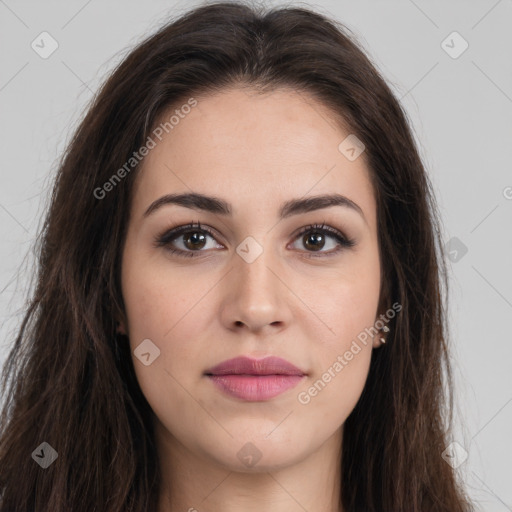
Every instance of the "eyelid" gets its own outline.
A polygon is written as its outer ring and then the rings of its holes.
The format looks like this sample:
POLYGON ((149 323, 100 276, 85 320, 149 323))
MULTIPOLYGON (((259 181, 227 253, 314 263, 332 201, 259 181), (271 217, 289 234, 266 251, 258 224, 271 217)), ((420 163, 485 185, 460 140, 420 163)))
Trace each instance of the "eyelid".
POLYGON ((173 227, 164 229, 160 234, 155 237, 155 241, 164 244, 182 234, 191 231, 203 231, 207 233, 214 238, 219 238, 223 239, 222 235, 215 229, 207 225, 202 224, 198 221, 193 223, 193 221, 187 224, 179 224, 173 227))

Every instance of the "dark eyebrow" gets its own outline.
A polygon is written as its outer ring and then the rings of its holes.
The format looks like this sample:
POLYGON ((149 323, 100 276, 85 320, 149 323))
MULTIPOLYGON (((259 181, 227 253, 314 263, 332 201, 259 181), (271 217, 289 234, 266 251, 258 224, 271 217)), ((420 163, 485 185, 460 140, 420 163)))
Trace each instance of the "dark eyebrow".
MULTIPOLYGON (((171 194, 165 195, 154 201, 147 209, 144 214, 145 218, 164 205, 173 204, 197 210, 200 210, 223 215, 231 215, 231 207, 227 202, 219 198, 196 193, 184 193, 182 194, 171 194)), ((359 213, 363 218, 366 221, 363 211, 357 204, 345 196, 338 194, 328 194, 289 200, 282 205, 279 212, 279 217, 282 219, 295 215, 334 206, 338 206, 347 207, 359 213)))

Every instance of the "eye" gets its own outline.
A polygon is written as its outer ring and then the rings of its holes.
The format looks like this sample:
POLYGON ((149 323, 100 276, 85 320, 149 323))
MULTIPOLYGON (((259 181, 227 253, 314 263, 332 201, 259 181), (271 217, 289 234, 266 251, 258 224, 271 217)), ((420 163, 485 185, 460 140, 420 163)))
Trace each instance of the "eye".
POLYGON ((297 236, 304 247, 306 247, 306 252, 313 253, 305 255, 309 257, 330 256, 338 253, 345 248, 349 248, 355 245, 355 241, 347 238, 338 230, 328 226, 315 224, 307 226, 300 231, 297 236), (331 239, 331 243, 327 244, 332 250, 326 251, 322 251, 326 247, 326 240, 331 239), (315 252, 320 254, 314 254, 315 252))
POLYGON ((170 252, 179 256, 192 257, 197 256, 193 253, 202 252, 204 248, 208 249, 215 248, 215 245, 207 247, 207 237, 214 239, 214 233, 209 229, 203 226, 198 222, 197 224, 193 223, 175 228, 166 232, 155 240, 158 247, 164 247, 170 252), (183 248, 174 248, 175 240, 179 240, 183 248))
MULTIPOLYGON (((215 235, 213 231, 207 227, 203 227, 197 222, 175 228, 167 231, 155 239, 155 246, 160 247, 165 247, 167 251, 178 256, 193 257, 197 257, 205 249, 223 248, 223 245, 213 243, 208 248, 208 237, 215 241, 215 235), (176 247, 176 245, 181 245, 181 247, 176 247)), ((295 235, 295 239, 301 242, 306 249, 306 257, 330 256, 336 254, 345 248, 349 248, 355 245, 355 241, 347 238, 339 231, 331 227, 323 225, 310 225, 303 228, 299 233, 295 235), (331 239, 331 243, 326 245, 332 249, 327 252, 323 250, 328 239, 331 239)))

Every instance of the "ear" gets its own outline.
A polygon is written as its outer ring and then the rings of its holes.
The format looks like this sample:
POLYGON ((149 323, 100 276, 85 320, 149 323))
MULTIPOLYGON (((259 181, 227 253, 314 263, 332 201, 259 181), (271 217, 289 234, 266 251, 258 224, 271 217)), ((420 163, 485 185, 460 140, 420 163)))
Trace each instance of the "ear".
MULTIPOLYGON (((381 283, 381 287, 378 308, 378 313, 375 320, 376 322, 383 314, 384 316, 389 306, 389 285, 388 280, 383 277, 381 283)), ((379 348, 386 343, 387 335, 390 329, 386 326, 380 330, 373 338, 373 348, 379 348)))
POLYGON ((378 308, 378 314, 376 320, 380 317, 380 314, 384 314, 387 310, 391 302, 390 287, 390 283, 388 278, 382 272, 381 279, 380 290, 378 308))
POLYGON ((126 327, 127 323, 126 318, 124 311, 120 310, 118 310, 114 315, 114 317, 116 321, 116 333, 120 334, 121 335, 128 335, 128 332, 126 327))
POLYGON ((116 334, 128 336, 127 326, 128 322, 127 322, 124 304, 122 301, 119 304, 117 300, 112 300, 112 308, 110 311, 111 318, 115 321, 115 330, 116 334))
POLYGON ((119 334, 123 335, 127 335, 127 333, 124 321, 117 321, 116 324, 116 332, 119 334))
POLYGON ((387 334, 384 330, 380 330, 373 338, 373 348, 379 348, 383 346, 386 342, 387 334))

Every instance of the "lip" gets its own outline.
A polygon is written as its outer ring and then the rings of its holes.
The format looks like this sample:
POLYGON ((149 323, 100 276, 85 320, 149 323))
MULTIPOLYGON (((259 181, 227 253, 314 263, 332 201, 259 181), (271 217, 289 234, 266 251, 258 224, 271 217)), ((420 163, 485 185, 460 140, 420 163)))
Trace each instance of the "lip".
POLYGON ((275 356, 269 356, 262 359, 257 359, 244 356, 240 356, 225 361, 205 371, 206 375, 265 375, 301 375, 305 375, 305 372, 286 360, 275 356))
POLYGON ((296 366, 281 358, 272 356, 261 359, 257 359, 241 356, 223 362, 205 371, 205 375, 223 392, 233 397, 248 401, 263 401, 274 397, 296 386, 307 374, 296 366))

